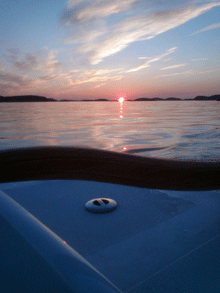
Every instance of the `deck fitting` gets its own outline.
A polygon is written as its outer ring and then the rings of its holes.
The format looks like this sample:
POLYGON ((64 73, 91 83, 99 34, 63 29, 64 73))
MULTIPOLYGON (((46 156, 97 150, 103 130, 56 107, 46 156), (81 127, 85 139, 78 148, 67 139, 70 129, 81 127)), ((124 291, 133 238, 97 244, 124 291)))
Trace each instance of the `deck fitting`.
POLYGON ((115 200, 108 198, 95 198, 97 199, 93 199, 87 202, 85 206, 88 211, 95 213, 104 213, 112 211, 117 207, 117 202, 115 200))

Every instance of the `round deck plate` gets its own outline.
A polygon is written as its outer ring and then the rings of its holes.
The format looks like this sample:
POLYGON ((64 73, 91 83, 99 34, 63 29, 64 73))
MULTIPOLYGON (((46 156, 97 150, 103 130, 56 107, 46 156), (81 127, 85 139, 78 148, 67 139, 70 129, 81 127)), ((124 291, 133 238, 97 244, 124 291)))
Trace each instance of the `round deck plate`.
POLYGON ((113 211, 117 206, 117 202, 115 200, 108 198, 95 198, 97 199, 93 199, 87 202, 86 205, 85 204, 87 210, 94 213, 103 213, 113 211))

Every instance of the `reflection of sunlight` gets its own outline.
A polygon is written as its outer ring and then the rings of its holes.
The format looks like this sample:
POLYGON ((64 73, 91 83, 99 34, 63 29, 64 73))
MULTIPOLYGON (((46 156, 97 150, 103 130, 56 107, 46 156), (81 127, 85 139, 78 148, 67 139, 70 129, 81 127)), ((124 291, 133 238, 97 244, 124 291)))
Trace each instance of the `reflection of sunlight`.
POLYGON ((122 120, 123 116, 123 106, 124 98, 122 97, 121 96, 118 100, 120 104, 120 112, 119 116, 122 120))

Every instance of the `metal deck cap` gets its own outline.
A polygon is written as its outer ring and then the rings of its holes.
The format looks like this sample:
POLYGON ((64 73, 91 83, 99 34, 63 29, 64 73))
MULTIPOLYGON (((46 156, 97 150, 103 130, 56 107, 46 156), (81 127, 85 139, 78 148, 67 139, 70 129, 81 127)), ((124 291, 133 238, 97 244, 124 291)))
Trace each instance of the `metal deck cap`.
POLYGON ((87 202, 85 206, 88 211, 96 213, 103 213, 113 211, 117 206, 117 202, 115 200, 108 198, 95 198, 97 199, 93 199, 87 202))

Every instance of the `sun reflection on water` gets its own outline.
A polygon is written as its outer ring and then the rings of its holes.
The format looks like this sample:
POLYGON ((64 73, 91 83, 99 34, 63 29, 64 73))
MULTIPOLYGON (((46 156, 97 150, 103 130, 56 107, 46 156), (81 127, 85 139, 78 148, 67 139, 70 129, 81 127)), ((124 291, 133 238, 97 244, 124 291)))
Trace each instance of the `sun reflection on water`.
POLYGON ((118 100, 120 104, 120 113, 119 116, 121 120, 123 117, 123 106, 124 98, 122 97, 121 96, 118 100))

